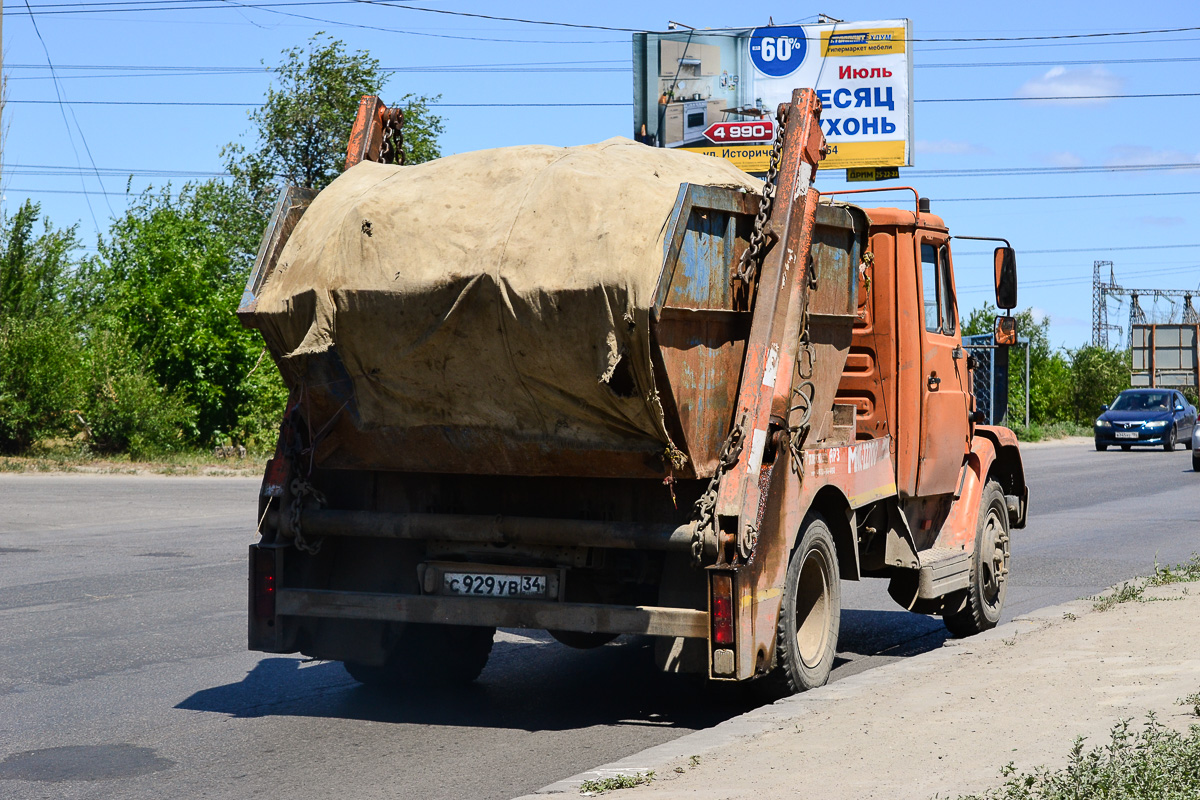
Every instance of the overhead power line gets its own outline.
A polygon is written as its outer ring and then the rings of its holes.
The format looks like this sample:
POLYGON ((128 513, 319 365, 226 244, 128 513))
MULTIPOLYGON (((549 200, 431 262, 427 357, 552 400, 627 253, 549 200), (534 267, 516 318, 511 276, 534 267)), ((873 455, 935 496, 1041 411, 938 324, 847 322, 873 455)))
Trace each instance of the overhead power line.
POLYGON ((1073 100, 1094 100, 1179 97, 1193 97, 1200 96, 1200 91, 1191 93, 1161 93, 1094 95, 1051 96, 1009 97, 950 98, 934 99, 917 99, 912 102, 919 103, 980 102, 1015 101, 1031 102, 1073 100))
POLYGON ((975 68, 979 67, 996 68, 1025 67, 1066 66, 1125 64, 1166 63, 1193 62, 1200 61, 1200 57, 1172 57, 1162 58, 1108 59, 1104 58, 1075 60, 987 62, 927 63, 917 63, 913 65, 914 69, 963 68, 975 68))
MULTIPOLYGON (((406 74, 417 73, 585 73, 631 72, 632 68, 628 59, 551 61, 543 62, 504 62, 473 64, 424 64, 382 67, 381 71, 406 74)), ((107 74, 59 76, 60 80, 66 78, 130 78, 186 75, 197 76, 257 74, 274 72, 275 67, 261 65, 253 66, 147 65, 56 65, 57 71, 115 71, 107 74)), ((1161 58, 1108 59, 1102 58, 1064 61, 958 62, 913 64, 915 69, 976 68, 1011 68, 1108 64, 1200 63, 1200 57, 1161 58)), ((7 64, 7 70, 44 70, 47 66, 35 64, 7 64)), ((8 80, 41 80, 42 76, 10 76, 8 80)))
POLYGON ((1080 199, 1097 199, 1143 197, 1156 197, 1177 196, 1200 195, 1200 191, 1182 191, 1178 192, 1156 192, 1097 194, 1055 195, 989 197, 930 198, 932 203, 955 202, 1025 201, 1080 199))
MULTIPOLYGON (((1085 165, 1070 167, 1002 167, 983 169, 958 169, 954 168, 915 170, 905 170, 902 179, 915 178, 1000 177, 1030 175, 1085 174, 1118 172, 1200 170, 1200 162, 1122 165, 1085 165)), ((1180 196, 1200 194, 1200 190, 1199 191, 1162 192, 988 197, 932 198, 936 202, 995 200, 1116 198, 1150 196, 1180 196)), ((221 177, 229 174, 224 172, 185 171, 135 167, 113 168, 98 168, 99 174, 125 176, 130 174, 172 177, 221 177)), ((10 164, 5 167, 29 175, 68 175, 84 168, 59 165, 23 164, 10 164)))
MULTIPOLYGON (((1187 244, 1154 245, 1120 246, 1097 246, 1082 248, 1069 248, 1034 250, 1021 250, 1020 252, 1027 255, 1040 254, 1109 252, 1137 250, 1185 249, 1184 248, 1200 247, 1200 243, 1189 243, 1187 244)), ((968 251, 966 252, 956 252, 955 255, 992 255, 992 251, 968 251)))
MULTIPOLYGON (((916 99, 913 103, 994 102, 1021 101, 1127 99, 1178 97, 1200 97, 1200 92, 1185 93, 1063 96, 1031 97, 954 98, 916 99)), ((160 106, 256 107, 262 103, 215 101, 135 101, 113 100, 81 100, 77 101, 63 101, 75 105, 160 106)), ((429 107, 457 108, 530 107, 630 107, 632 102, 598 103, 594 102, 502 103, 428 103, 429 107)), ((52 104, 58 101, 18 99, 6 101, 15 104, 52 104)))
MULTIPOLYGON (((600 25, 518 17, 512 17, 421 6, 384 0, 294 0, 290 2, 202 5, 210 0, 116 0, 106 3, 51 3, 34 5, 30 8, 53 9, 38 12, 44 14, 87 13, 111 13, 122 11, 190 10, 234 7, 258 8, 356 4, 387 7, 433 14, 523 24, 628 33, 656 33, 667 34, 675 31, 600 25)), ((1200 26, 1184 27, 1006 37, 931 37, 907 38, 902 41, 915 43, 944 42, 953 43, 1050 41, 1141 36, 1200 31, 1200 26)), ((736 28, 721 28, 703 29, 702 35, 737 35, 749 25, 736 28)))
MULTIPOLYGON (((57 104, 64 123, 69 142, 74 153, 77 165, 79 165, 79 156, 67 117, 67 110, 65 106, 62 91, 55 74, 49 49, 41 33, 28 0, 24 0, 26 8, 29 14, 31 24, 44 53, 51 75, 56 78, 53 83, 55 91, 57 104)), ((76 119, 75 124, 81 140, 94 170, 95 163, 80 125, 76 119)), ((89 199, 87 206, 95 226, 99 227, 89 199)), ((86 185, 81 172, 80 177, 81 186, 86 190, 86 185)), ((97 174, 97 180, 103 189, 103 184, 97 174)), ((6 99, 5 104, 11 102, 6 99)), ((110 214, 112 210, 110 205, 110 214)))

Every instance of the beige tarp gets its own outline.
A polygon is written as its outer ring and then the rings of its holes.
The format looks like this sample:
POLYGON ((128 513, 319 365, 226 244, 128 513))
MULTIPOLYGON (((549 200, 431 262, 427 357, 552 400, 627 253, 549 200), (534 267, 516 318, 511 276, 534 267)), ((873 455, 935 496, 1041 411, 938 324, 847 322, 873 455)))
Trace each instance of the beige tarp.
POLYGON ((318 195, 297 226, 258 299, 255 318, 273 350, 287 362, 334 348, 354 383, 357 424, 364 429, 448 426, 484 429, 515 440, 607 447, 669 445, 655 389, 649 350, 649 311, 662 266, 664 234, 681 182, 759 190, 759 182, 719 159, 648 147, 616 137, 598 144, 571 148, 528 146, 470 152, 407 168, 360 162, 318 195))

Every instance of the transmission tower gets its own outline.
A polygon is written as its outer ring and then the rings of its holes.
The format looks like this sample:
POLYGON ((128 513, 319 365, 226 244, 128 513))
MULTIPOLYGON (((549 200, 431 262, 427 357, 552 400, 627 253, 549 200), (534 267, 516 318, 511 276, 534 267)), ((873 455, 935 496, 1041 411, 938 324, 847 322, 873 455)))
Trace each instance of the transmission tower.
POLYGON ((1200 315, 1193 306, 1191 295, 1185 295, 1184 300, 1184 306, 1182 314, 1182 322, 1185 324, 1200 324, 1200 315))
POLYGON ((1093 345, 1108 348, 1108 330, 1115 330, 1120 332, 1121 327, 1108 324, 1107 305, 1107 298, 1110 291, 1121 288, 1116 285, 1112 261, 1094 261, 1093 288, 1093 330, 1092 335, 1093 345), (1109 279, 1104 281, 1104 273, 1106 267, 1109 279))
POLYGON ((1109 297, 1119 298, 1130 297, 1128 336, 1125 343, 1132 348, 1133 325, 1148 323, 1147 317, 1139 302, 1140 296, 1150 296, 1155 300, 1182 297, 1184 302, 1181 322, 1185 324, 1200 324, 1200 317, 1192 303, 1192 298, 1198 290, 1154 289, 1134 289, 1121 286, 1116 283, 1112 261, 1095 261, 1093 277, 1093 344, 1109 348, 1109 330, 1115 330, 1120 334, 1122 327, 1108 323, 1107 303, 1109 297), (1106 281, 1104 274, 1106 269, 1108 274, 1106 281))

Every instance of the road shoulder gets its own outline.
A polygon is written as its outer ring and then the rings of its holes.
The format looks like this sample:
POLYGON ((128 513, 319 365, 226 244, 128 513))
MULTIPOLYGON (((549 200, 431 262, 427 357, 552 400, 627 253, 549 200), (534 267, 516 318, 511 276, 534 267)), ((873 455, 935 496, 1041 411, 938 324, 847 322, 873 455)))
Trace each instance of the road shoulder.
POLYGON ((974 638, 950 641, 943 648, 870 671, 760 709, 542 789, 538 794, 577 793, 582 780, 653 771, 656 779, 647 786, 611 793, 605 797, 754 798, 819 793, 824 800, 875 798, 924 800, 934 795, 954 797, 1000 784, 1000 769, 1011 762, 1019 769, 1063 764, 1076 737, 1082 735, 1095 745, 1121 719, 1141 720, 1151 710, 1163 723, 1181 730, 1196 718, 1176 701, 1200 688, 1200 651, 1196 650, 1193 626, 1184 622, 1200 617, 1200 592, 1194 582, 1146 590, 1146 601, 1123 603, 1100 613, 1086 600, 1042 609, 974 638))

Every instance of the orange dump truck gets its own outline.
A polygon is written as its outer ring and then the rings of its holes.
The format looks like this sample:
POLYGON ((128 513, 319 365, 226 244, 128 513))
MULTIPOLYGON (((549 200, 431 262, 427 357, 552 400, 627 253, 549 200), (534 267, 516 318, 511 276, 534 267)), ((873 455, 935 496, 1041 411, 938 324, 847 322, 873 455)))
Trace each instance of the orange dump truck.
MULTIPOLYGON (((354 678, 376 684, 473 680, 485 665, 497 627, 546 630, 571 647, 595 647, 621 634, 650 635, 663 670, 701 672, 716 680, 764 680, 787 692, 824 684, 834 659, 840 618, 840 581, 882 577, 897 603, 917 613, 941 615, 953 634, 969 635, 997 624, 1009 568, 1009 530, 1024 526, 1028 497, 1017 441, 1008 429, 977 424, 970 358, 962 349, 948 229, 921 199, 913 209, 863 209, 820 194, 811 183, 823 154, 818 101, 808 89, 780 107, 780 131, 767 187, 719 160, 616 140, 578 148, 525 147, 467 153, 416 166, 383 165, 400 121, 375 98, 363 98, 345 173, 319 194, 289 189, 268 229, 238 315, 261 332, 290 390, 277 448, 261 484, 258 542, 250 547, 249 638, 250 649, 343 661, 354 678)), ((996 249, 998 306, 1015 306, 1015 258, 1010 247, 996 249)))

